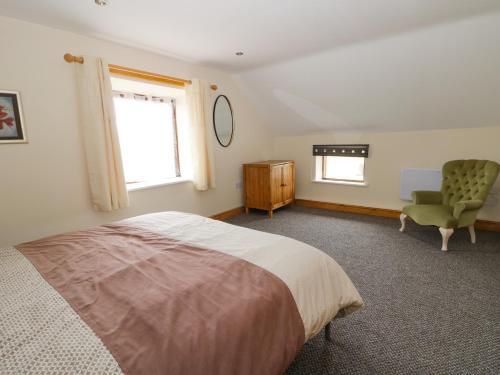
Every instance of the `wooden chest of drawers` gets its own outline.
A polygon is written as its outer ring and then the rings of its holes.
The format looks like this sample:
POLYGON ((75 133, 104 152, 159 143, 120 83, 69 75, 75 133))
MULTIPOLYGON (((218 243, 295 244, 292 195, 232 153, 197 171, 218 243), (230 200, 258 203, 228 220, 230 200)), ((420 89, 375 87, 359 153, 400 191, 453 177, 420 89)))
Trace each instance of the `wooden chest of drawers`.
POLYGON ((293 161, 287 160, 270 160, 259 162, 244 164, 243 169, 244 196, 246 213, 251 208, 267 210, 270 218, 272 218, 273 210, 283 206, 294 202, 295 198, 295 166, 293 161))

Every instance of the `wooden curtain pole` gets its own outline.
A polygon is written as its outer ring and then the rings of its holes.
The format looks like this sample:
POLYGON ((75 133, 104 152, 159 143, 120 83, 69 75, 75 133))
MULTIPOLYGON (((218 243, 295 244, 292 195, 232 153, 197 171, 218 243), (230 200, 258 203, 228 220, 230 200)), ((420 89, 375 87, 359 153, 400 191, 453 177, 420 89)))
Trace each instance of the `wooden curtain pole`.
POLYGON ((75 56, 69 53, 66 53, 64 56, 64 60, 69 63, 75 62, 78 63, 83 64, 84 62, 84 58, 81 56, 75 56))
MULTIPOLYGON (((157 82, 164 83, 171 85, 182 87, 186 86, 191 84, 191 80, 187 80, 179 78, 167 76, 121 66, 109 64, 109 70, 111 74, 113 74, 135 78, 157 82)), ((78 63, 83 64, 85 59, 81 56, 75 56, 67 52, 64 56, 64 60, 69 63, 78 63)), ((210 88, 215 91, 218 89, 217 85, 211 83, 210 88)))

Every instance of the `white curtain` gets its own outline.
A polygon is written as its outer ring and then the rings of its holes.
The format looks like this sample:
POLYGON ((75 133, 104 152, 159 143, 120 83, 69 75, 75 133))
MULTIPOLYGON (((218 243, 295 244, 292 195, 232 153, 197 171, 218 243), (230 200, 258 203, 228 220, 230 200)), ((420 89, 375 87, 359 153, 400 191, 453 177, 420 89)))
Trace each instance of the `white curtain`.
POLYGON ((80 115, 92 202, 95 209, 99 211, 109 211, 126 207, 130 204, 126 187, 121 157, 121 153, 117 131, 108 66, 101 58, 84 56, 84 64, 76 64, 80 104, 80 115))
POLYGON ((211 109, 210 92, 210 88, 207 82, 196 79, 192 79, 192 84, 186 87, 186 91, 187 107, 188 113, 192 154, 193 182, 196 189, 202 191, 207 190, 210 188, 215 188, 215 180, 214 163, 211 134, 210 129, 211 119, 210 115, 211 109))

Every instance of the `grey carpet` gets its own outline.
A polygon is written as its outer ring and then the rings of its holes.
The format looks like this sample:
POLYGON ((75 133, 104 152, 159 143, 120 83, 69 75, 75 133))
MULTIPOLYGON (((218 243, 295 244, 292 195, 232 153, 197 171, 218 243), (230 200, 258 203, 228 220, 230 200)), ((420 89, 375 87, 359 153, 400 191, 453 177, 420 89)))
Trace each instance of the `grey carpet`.
POLYGON ((230 219, 230 223, 272 233, 288 236, 309 244, 329 254, 342 266, 358 289, 366 304, 364 309, 332 323, 333 343, 326 342, 323 333, 307 342, 285 375, 328 374, 500 374, 500 233, 478 232, 478 244, 470 244, 467 230, 456 231, 449 243, 450 251, 446 253, 440 250, 440 235, 435 228, 419 226, 410 222, 405 233, 399 233, 399 220, 340 213, 296 206, 278 210, 270 221, 266 213, 257 211, 230 219))

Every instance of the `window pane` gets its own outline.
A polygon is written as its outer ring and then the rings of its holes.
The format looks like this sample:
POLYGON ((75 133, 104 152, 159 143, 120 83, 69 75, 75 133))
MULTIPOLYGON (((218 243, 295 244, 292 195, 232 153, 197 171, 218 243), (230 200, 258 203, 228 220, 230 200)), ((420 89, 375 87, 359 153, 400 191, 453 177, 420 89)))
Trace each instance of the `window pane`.
POLYGON ((324 159, 325 166, 324 167, 324 178, 329 179, 333 179, 338 180, 362 182, 364 181, 364 162, 365 158, 361 157, 348 157, 330 156, 326 156, 324 159))
POLYGON ((115 97, 114 102, 123 163, 126 183, 158 181, 176 177, 176 163, 174 143, 174 133, 172 115, 172 104, 168 102, 156 102, 127 98, 115 97))

